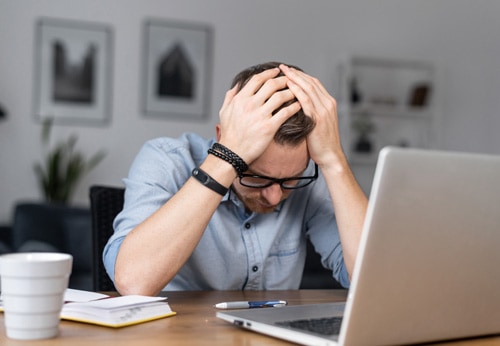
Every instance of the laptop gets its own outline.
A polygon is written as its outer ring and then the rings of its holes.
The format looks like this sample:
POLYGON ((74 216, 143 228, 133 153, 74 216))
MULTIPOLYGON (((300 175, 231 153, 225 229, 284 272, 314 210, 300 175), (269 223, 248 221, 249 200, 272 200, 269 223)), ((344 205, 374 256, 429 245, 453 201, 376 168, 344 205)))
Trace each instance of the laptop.
POLYGON ((357 260, 346 302, 258 309, 217 311, 216 317, 250 330, 305 345, 386 345, 424 343, 500 333, 500 156, 403 148, 387 147, 381 150, 377 164, 357 260), (310 322, 317 320, 337 331, 321 332, 310 322))

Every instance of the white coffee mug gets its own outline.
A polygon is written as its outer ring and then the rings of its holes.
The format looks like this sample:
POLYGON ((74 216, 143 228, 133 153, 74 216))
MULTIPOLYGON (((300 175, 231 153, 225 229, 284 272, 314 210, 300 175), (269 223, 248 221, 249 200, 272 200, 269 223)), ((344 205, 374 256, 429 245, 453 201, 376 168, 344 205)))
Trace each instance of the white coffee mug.
POLYGON ((35 253, 20 253, 8 254, 0 256, 0 272, 5 325, 8 338, 26 340, 45 339, 57 336, 61 310, 64 302, 64 294, 68 286, 69 277, 71 273, 73 257, 69 254, 57 253, 39 252, 35 253))

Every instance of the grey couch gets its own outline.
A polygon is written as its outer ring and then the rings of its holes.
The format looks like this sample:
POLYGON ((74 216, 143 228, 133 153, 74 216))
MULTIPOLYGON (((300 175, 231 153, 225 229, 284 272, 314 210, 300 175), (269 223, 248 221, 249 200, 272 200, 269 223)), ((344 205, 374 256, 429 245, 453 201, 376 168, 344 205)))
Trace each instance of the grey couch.
POLYGON ((0 234, 3 240, 0 248, 1 252, 11 252, 52 251, 68 253, 73 256, 73 266, 69 284, 70 288, 89 290, 93 290, 92 271, 92 233, 90 209, 45 203, 21 202, 16 205, 14 209, 13 224, 9 227, 3 227, 0 234))

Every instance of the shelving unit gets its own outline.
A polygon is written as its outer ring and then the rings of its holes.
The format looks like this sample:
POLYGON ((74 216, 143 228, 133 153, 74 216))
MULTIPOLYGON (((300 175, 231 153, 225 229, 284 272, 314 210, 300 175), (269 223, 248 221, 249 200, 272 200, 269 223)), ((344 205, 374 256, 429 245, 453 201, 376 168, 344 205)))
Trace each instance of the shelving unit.
POLYGON ((340 75, 339 116, 341 127, 341 134, 343 145, 355 174, 365 192, 369 193, 379 151, 387 145, 428 148, 433 144, 434 102, 433 97, 435 85, 435 72, 432 64, 425 62, 355 56, 345 61, 340 67, 340 75), (368 129, 367 134, 362 135, 362 129, 368 129))

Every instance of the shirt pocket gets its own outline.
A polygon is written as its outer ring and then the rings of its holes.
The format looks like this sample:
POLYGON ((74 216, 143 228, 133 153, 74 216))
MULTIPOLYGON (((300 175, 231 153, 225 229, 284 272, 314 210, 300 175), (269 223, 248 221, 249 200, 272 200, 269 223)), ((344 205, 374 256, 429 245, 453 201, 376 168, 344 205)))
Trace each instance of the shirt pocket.
POLYGON ((305 259, 305 243, 300 234, 288 233, 273 243, 266 261, 265 271, 266 275, 265 285, 265 289, 298 289, 302 276, 305 259))

